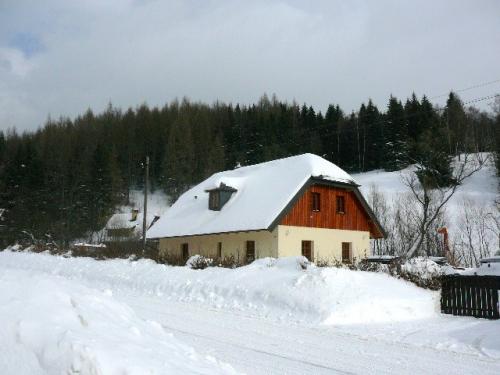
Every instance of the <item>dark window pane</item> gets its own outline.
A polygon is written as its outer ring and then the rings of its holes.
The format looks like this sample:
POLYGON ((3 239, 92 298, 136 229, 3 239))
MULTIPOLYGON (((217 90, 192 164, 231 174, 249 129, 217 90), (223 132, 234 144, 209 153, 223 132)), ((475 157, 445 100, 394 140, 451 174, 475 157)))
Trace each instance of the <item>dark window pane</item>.
POLYGON ((349 243, 343 242, 342 245, 342 262, 345 263, 350 263, 351 261, 351 244, 349 243))
POLYGON ((345 200, 344 196, 337 196, 336 199, 336 212, 339 213, 345 213, 345 200))
POLYGON ((255 241, 247 241, 246 244, 246 262, 249 263, 253 262, 255 259, 255 241))
POLYGON ((312 211, 320 211, 320 204, 321 206, 320 199, 320 193, 316 192, 313 192, 312 195, 312 211))

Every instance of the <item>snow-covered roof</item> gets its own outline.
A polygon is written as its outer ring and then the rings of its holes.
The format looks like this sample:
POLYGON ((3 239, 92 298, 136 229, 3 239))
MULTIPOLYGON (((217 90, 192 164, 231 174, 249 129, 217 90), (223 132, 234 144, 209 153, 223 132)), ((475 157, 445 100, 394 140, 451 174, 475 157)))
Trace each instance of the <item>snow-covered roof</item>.
POLYGON ((298 192, 311 177, 318 177, 324 180, 355 185, 356 183, 350 175, 334 164, 318 156, 311 154, 304 154, 231 170, 217 173, 183 194, 147 233, 147 238, 156 238, 256 230, 268 229, 274 221, 298 192), (219 212, 208 209, 208 201, 209 195, 206 191, 219 187, 222 183, 237 190, 219 212))
POLYGON ((499 276, 500 278, 500 263, 496 262, 489 262, 487 263, 481 263, 480 267, 476 268, 469 269, 461 273, 463 275, 470 275, 491 276, 499 276))

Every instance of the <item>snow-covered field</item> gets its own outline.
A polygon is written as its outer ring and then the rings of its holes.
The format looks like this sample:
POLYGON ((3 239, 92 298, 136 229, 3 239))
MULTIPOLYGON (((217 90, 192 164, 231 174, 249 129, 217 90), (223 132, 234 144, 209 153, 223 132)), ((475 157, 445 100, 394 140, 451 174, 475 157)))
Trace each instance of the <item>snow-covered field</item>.
POLYGON ((500 370, 500 322, 443 316, 438 313, 438 295, 385 275, 336 269, 310 267, 304 271, 294 258, 279 260, 265 259, 235 270, 213 268, 200 271, 182 267, 169 267, 146 261, 133 262, 125 260, 98 261, 87 258, 67 258, 41 254, 0 251, 0 346, 9 349, 0 351, 0 374, 34 373, 85 373, 89 374, 168 373, 230 373, 234 371, 252 374, 269 373, 426 373, 498 374, 500 370))

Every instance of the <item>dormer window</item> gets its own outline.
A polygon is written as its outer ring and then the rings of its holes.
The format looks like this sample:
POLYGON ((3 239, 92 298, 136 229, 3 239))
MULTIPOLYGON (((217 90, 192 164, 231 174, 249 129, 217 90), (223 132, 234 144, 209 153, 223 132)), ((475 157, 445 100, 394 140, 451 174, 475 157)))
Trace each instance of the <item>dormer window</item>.
POLYGON ((208 208, 215 211, 220 211, 224 205, 228 202, 232 194, 238 190, 229 186, 223 183, 221 183, 219 187, 205 191, 209 193, 208 208))
POLYGON ((212 210, 220 210, 220 192, 216 190, 214 190, 209 192, 209 209, 212 210))

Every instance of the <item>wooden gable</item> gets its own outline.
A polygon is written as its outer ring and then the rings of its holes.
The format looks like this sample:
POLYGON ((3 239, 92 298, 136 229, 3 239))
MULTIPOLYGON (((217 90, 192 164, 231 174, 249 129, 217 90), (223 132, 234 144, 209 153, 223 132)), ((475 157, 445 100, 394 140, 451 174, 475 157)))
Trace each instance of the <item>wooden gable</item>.
POLYGON ((360 201, 352 189, 331 186, 317 185, 310 185, 296 201, 280 222, 281 225, 300 226, 335 229, 369 231, 372 238, 383 238, 384 235, 376 224, 372 220, 369 214, 360 201), (344 205, 344 212, 337 212, 337 205, 338 197, 343 197, 344 205), (318 199, 317 193, 319 193, 320 209, 316 209, 317 202, 312 202, 318 199))

